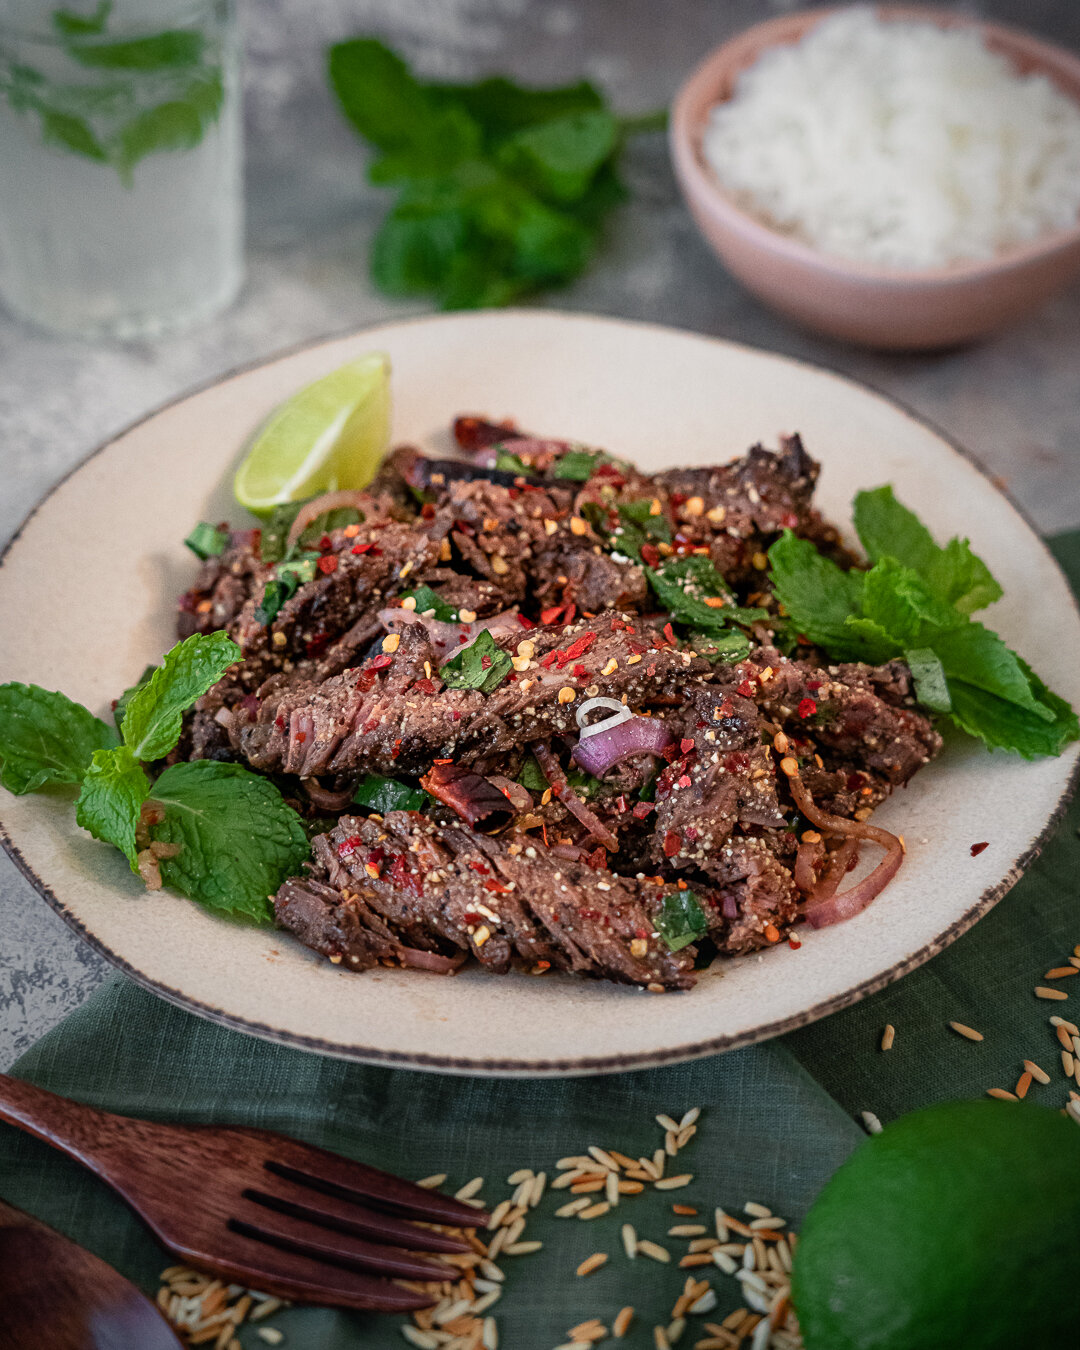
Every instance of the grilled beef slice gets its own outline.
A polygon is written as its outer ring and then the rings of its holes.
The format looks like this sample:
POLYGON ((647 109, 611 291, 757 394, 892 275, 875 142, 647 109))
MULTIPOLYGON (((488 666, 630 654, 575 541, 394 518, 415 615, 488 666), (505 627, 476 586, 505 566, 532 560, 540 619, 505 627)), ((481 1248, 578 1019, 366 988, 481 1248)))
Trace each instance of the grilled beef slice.
MULTIPOLYGON (((414 953, 425 950, 449 960, 468 954, 490 969, 505 973, 515 962, 542 969, 549 967, 640 986, 679 990, 693 985, 694 947, 671 953, 654 928, 655 917, 674 887, 625 878, 556 857, 537 842, 524 838, 492 839, 461 826, 440 826, 416 813, 390 812, 383 821, 344 816, 333 831, 316 839, 312 879, 285 882, 274 901, 278 921, 308 945, 359 970, 385 959, 417 964, 414 953)), ((719 929, 726 926, 717 906, 699 896, 703 909, 719 929)))

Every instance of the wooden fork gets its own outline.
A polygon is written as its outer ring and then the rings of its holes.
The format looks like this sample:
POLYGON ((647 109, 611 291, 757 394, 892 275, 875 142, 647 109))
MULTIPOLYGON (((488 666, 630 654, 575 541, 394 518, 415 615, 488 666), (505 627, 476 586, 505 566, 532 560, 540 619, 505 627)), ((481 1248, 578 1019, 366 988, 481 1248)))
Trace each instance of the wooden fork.
POLYGON ((200 1271, 288 1300, 376 1311, 400 1311, 431 1305, 433 1297, 393 1282, 399 1280, 427 1282, 459 1279, 460 1269, 412 1252, 464 1253, 472 1249, 460 1238, 414 1223, 464 1227, 484 1226, 488 1216, 480 1210, 402 1179, 273 1132, 247 1127, 162 1124, 113 1114, 56 1095, 24 1081, 0 1074, 0 1118, 54 1146, 95 1173, 131 1206, 165 1247, 200 1271))

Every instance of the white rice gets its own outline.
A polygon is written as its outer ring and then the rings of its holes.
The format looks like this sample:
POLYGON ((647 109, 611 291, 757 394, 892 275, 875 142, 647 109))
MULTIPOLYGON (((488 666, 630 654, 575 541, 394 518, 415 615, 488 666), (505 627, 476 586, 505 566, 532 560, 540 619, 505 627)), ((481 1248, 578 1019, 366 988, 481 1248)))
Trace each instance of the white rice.
POLYGON ((1046 233, 1075 225, 1080 214, 1080 108, 1042 75, 1021 76, 972 29, 945 30, 929 23, 879 20, 871 9, 856 7, 823 21, 798 43, 772 48, 739 77, 733 98, 712 109, 703 142, 704 156, 727 193, 760 219, 826 253, 900 269, 925 268, 988 257, 1046 233))

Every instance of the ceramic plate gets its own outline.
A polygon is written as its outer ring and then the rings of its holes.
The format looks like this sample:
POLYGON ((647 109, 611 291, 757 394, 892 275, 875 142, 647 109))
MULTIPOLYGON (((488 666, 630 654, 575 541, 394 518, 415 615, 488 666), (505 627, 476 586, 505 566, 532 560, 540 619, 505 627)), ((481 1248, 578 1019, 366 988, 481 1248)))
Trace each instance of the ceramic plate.
MULTIPOLYGON (((829 517, 846 525, 854 491, 889 481, 939 537, 966 532, 1006 589, 990 621, 1060 693, 1080 703, 1080 616, 1060 571, 1025 521, 970 460, 929 427, 881 396, 822 370, 728 343, 646 325, 548 312, 505 312, 429 318, 385 326, 305 349, 227 378, 162 410, 99 449, 43 500, 9 548, 0 569, 0 677, 56 687, 106 715, 110 700, 173 643, 174 596, 190 583, 196 564, 180 542, 197 519, 240 518, 226 487, 243 444, 273 406, 301 386, 372 346, 387 350, 394 365, 394 438, 446 453, 450 418, 459 411, 515 416, 524 427, 602 445, 648 469, 721 461, 796 428, 823 466, 818 501, 829 517)), ((118 854, 76 829, 68 798, 0 796, 4 840, 17 863, 49 903, 111 961, 162 996, 225 1025, 323 1053, 449 1072, 532 1075, 619 1071, 704 1055, 775 1035, 847 1005, 908 971, 948 944, 1000 898, 1032 859, 1065 801, 1078 752, 1031 764, 959 740, 880 810, 881 823, 905 834, 909 856, 899 877, 870 909, 846 924, 804 935, 802 948, 714 966, 690 994, 660 996, 558 976, 501 978, 478 970, 451 979, 391 969, 357 975, 326 963, 280 932, 239 928, 168 892, 145 893, 118 854)))

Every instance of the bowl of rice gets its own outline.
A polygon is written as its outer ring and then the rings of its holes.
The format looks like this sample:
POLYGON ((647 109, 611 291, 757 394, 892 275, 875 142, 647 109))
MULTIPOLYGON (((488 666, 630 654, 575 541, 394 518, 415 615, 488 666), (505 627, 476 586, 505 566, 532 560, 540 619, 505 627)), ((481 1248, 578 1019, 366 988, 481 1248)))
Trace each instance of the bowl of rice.
POLYGON ((808 329, 849 342, 892 350, 942 349, 989 335, 1025 315, 1080 273, 1080 57, 1012 29, 947 11, 904 6, 857 7, 801 11, 754 26, 712 52, 687 80, 672 105, 671 147, 676 176, 698 227, 730 272, 760 299, 808 329))

